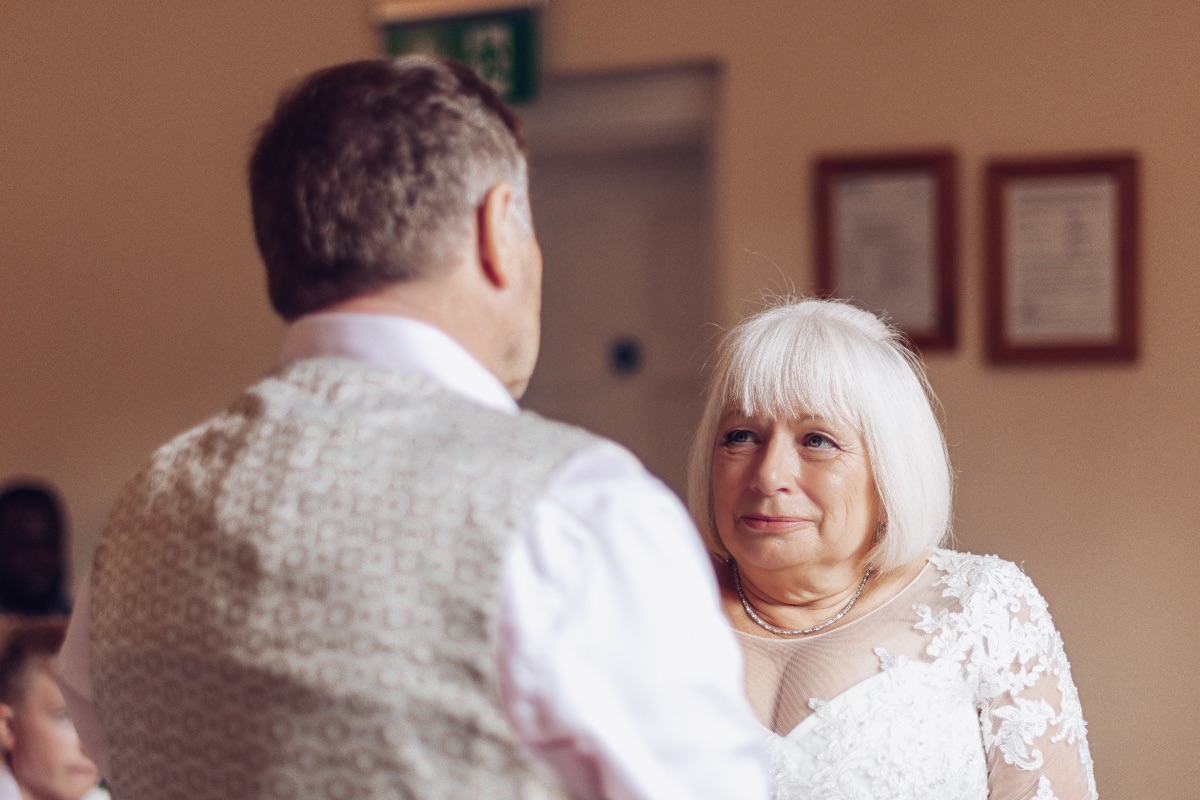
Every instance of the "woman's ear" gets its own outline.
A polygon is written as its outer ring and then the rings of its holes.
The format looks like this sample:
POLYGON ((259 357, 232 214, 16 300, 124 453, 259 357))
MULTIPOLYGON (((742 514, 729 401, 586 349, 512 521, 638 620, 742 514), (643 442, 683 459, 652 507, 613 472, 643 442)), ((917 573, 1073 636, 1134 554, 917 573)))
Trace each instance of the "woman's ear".
POLYGON ((6 754, 12 752, 15 747, 15 734, 13 724, 15 716, 15 710, 8 704, 0 703, 0 747, 6 754))

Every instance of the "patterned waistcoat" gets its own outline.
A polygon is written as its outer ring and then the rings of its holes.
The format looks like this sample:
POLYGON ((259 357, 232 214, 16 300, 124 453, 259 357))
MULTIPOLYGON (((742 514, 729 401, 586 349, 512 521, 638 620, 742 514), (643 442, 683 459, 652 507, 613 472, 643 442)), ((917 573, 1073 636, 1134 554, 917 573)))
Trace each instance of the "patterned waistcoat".
POLYGON ((492 656, 495 603, 504 552, 556 467, 596 439, 582 432, 526 413, 511 415, 485 409, 424 379, 333 359, 299 361, 248 391, 224 413, 163 447, 122 493, 98 546, 93 574, 92 670, 97 706, 108 737, 114 795, 121 800, 198 800, 426 798, 555 798, 514 738, 500 709, 492 656))

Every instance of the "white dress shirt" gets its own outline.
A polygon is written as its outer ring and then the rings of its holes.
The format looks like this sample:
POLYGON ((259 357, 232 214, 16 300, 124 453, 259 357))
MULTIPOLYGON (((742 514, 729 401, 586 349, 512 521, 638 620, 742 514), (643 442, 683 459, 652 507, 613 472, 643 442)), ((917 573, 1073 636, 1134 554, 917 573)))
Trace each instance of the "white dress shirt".
MULTIPOLYGON (((741 655, 719 608, 716 587, 700 540, 679 500, 625 449, 607 442, 576 455, 560 468, 535 504, 524 530, 515 536, 503 566, 495 655, 503 708, 519 740, 575 797, 652 800, 751 800, 768 797, 764 735, 743 697, 741 655)), ((515 414, 518 408, 499 380, 444 332, 414 320, 380 315, 332 313, 306 316, 289 327, 281 353, 281 363, 315 357, 341 357, 400 371, 416 372, 486 406, 515 414)), ((88 648, 91 589, 85 579, 59 665, 59 679, 84 745, 104 774, 108 767, 103 732, 93 707, 88 648)))

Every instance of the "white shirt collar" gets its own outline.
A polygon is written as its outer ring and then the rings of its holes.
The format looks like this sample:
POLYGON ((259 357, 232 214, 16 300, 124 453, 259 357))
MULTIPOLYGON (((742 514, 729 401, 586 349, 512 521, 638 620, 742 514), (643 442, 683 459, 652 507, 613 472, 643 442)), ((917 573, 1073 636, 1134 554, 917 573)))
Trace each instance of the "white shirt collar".
POLYGON ((342 358, 396 371, 416 373, 433 380, 448 389, 493 409, 513 413, 517 412, 517 405, 502 383, 494 375, 452 338, 436 327, 408 318, 387 315, 345 312, 312 314, 302 317, 288 327, 278 361, 283 364, 303 359, 325 357, 342 358))

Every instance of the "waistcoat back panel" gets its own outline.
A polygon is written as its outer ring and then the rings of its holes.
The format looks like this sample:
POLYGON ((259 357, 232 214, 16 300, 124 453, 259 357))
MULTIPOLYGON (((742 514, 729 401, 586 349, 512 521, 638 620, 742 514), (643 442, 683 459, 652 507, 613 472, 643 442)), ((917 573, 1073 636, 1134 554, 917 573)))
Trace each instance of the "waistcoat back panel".
POLYGON ((597 441, 583 432, 527 414, 512 415, 486 410, 423 379, 328 358, 297 362, 252 389, 222 414, 164 447, 122 494, 98 547, 93 576, 92 656, 96 701, 108 736, 115 794, 127 800, 263 798, 542 798, 555 796, 514 739, 500 709, 491 653, 496 593, 504 552, 555 469, 574 453, 597 441))

